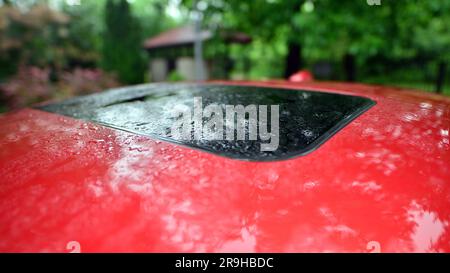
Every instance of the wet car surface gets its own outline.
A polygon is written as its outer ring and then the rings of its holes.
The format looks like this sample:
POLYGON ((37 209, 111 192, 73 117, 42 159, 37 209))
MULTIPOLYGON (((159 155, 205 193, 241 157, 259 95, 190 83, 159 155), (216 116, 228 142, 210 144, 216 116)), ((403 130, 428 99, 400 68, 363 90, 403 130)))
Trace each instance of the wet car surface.
POLYGON ((230 85, 192 84, 156 84, 141 86, 134 88, 124 88, 76 98, 59 103, 48 104, 37 108, 42 110, 90 121, 114 128, 180 144, 236 159, 258 161, 270 161, 287 159, 292 157, 304 155, 314 150, 347 124, 374 105, 374 101, 364 97, 322 92, 309 92, 305 90, 246 86, 230 85), (274 118, 277 120, 277 147, 272 151, 262 151, 262 145, 268 140, 261 140, 256 133, 253 140, 249 136, 249 124, 253 121, 261 136, 262 129, 268 134, 274 134, 271 122, 274 118), (175 138, 172 134, 172 129, 178 120, 178 114, 181 109, 189 111, 189 139, 175 138), (219 133, 219 139, 208 139, 207 134, 213 134, 218 131, 207 132, 203 130, 203 125, 216 120, 218 114, 223 129, 219 133), (234 120, 240 118, 245 121, 243 129, 248 132, 241 141, 236 138, 234 120), (231 126, 223 119, 229 117, 228 106, 234 110, 236 106, 242 106, 243 116, 239 117, 239 113, 233 113, 231 126), (201 116, 199 121, 202 135, 195 139, 196 120, 191 118, 197 111, 201 116), (277 107, 276 118, 271 114, 273 106, 277 107), (215 109, 210 115, 206 114, 208 107, 215 109), (228 139, 228 129, 233 132, 232 139, 228 139), (251 108, 247 107, 253 107, 255 116, 251 118, 251 108), (246 107, 249 112, 244 113, 246 107), (261 114, 265 114, 264 121, 261 114))
POLYGON ((35 109, 26 109, 0 116, 0 251, 20 251, 65 252, 67 244, 72 241, 79 242, 82 252, 138 251, 155 252, 365 252, 370 242, 378 242, 382 252, 450 252, 450 191, 449 100, 436 96, 371 86, 317 83, 295 84, 268 82, 241 84, 313 90, 367 97, 376 102, 374 106, 348 124, 311 154, 286 160, 269 162, 250 162, 227 158, 165 141, 103 126, 93 123, 35 109))

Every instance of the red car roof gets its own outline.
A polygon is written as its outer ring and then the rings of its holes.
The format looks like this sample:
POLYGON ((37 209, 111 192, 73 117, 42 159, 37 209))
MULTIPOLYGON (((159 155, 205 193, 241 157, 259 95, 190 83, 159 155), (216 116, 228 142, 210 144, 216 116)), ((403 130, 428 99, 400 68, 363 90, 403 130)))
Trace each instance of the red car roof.
POLYGON ((449 142, 450 100, 436 95, 372 86, 326 83, 239 82, 240 85, 250 85, 315 90, 362 96, 374 100, 377 104, 350 123, 313 152, 304 156, 276 162, 247 162, 233 159, 55 114, 33 109, 25 109, 0 116, 0 251, 29 252, 65 252, 74 240, 82 252, 142 251, 150 252, 364 252, 374 246, 383 252, 443 251, 450 252, 450 147, 449 142))

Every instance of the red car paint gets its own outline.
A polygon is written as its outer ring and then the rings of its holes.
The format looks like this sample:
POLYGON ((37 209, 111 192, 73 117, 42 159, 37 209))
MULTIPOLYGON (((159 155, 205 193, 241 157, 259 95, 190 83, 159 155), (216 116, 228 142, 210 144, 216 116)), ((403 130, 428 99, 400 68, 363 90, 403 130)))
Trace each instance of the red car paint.
POLYGON ((25 109, 0 116, 0 252, 68 252, 72 249, 83 252, 357 252, 379 251, 384 252, 450 252, 450 149, 449 144, 450 100, 436 95, 373 86, 324 83, 292 83, 276 82, 242 82, 238 84, 299 88, 365 96, 378 103, 340 131, 315 151, 305 156, 279 162, 243 162, 168 143, 33 109, 25 109))
POLYGON ((289 77, 289 81, 292 82, 298 82, 313 81, 313 75, 307 70, 300 70, 289 77))

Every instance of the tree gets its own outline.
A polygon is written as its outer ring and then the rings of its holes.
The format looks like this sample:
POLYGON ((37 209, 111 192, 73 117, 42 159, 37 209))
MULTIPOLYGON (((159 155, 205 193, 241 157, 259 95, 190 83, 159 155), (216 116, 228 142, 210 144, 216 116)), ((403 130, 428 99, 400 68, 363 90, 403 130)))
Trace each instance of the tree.
POLYGON ((132 84, 141 83, 144 79, 145 63, 142 54, 142 44, 141 29, 138 21, 132 14, 129 3, 125 0, 107 0, 105 8, 105 28, 103 38, 102 61, 102 65, 105 70, 116 72, 119 78, 123 83, 132 84))
POLYGON ((192 8, 195 2, 208 3, 204 13, 206 22, 211 29, 218 25, 222 29, 232 31, 241 31, 250 34, 253 39, 269 45, 280 39, 277 33, 282 32, 286 51, 285 55, 284 76, 287 77, 298 70, 303 66, 302 45, 302 31, 297 23, 296 18, 300 13, 304 0, 273 0, 269 1, 259 0, 248 1, 236 0, 199 1, 189 0, 184 0, 183 3, 187 8, 192 8))
POLYGON ((104 20, 100 20, 104 15, 105 0, 97 0, 95 1, 82 1, 80 5, 70 5, 65 2, 62 2, 61 10, 70 17, 71 20, 67 26, 67 38, 64 45, 67 52, 68 64, 70 68, 79 67, 86 67, 90 68, 99 66, 102 45, 102 37, 104 20))
POLYGON ((19 65, 26 65, 45 66, 50 65, 56 68, 65 66, 65 50, 63 46, 65 38, 66 27, 70 19, 66 14, 50 9, 46 4, 36 4, 23 11, 11 3, 11 5, 0 6, 0 78, 6 77, 15 73, 19 65))
MULTIPOLYGON (((168 7, 170 0, 134 0, 132 4, 136 18, 140 21, 143 37, 146 38, 154 36, 166 30, 177 26, 177 21, 166 14, 166 8, 168 7)), ((179 18, 177 19, 183 21, 184 18, 179 18)))

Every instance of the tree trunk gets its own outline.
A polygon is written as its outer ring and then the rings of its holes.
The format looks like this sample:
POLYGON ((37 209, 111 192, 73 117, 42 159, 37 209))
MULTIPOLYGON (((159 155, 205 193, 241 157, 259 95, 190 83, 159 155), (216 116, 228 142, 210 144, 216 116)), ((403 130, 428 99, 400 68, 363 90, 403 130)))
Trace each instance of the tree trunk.
POLYGON ((223 67, 223 75, 225 79, 229 79, 231 78, 231 74, 233 70, 234 66, 234 64, 233 60, 230 56, 230 52, 229 45, 226 45, 226 50, 224 55, 222 67, 223 67))
POLYGON ((299 70, 302 66, 302 61, 301 46, 299 43, 295 42, 289 42, 288 45, 288 53, 286 57, 285 69, 285 73, 284 75, 286 79, 299 70))
MULTIPOLYGON (((303 64, 302 55, 302 49, 301 45, 298 41, 293 39, 289 39, 287 47, 288 47, 288 53, 286 57, 284 75, 287 80, 292 74, 293 74, 301 69, 303 64)), ((291 8, 295 11, 299 11, 304 1, 302 0, 296 0, 291 2, 293 4, 291 8)), ((293 20, 292 22, 292 18, 289 18, 291 27, 293 33, 301 33, 299 28, 293 20)))
POLYGON ((444 85, 446 72, 446 63, 442 61, 438 63, 438 70, 436 82, 436 93, 442 93, 444 85))
POLYGON ((355 56, 351 54, 345 54, 343 62, 344 62, 345 77, 346 81, 350 82, 354 82, 356 79, 355 59, 355 56))

